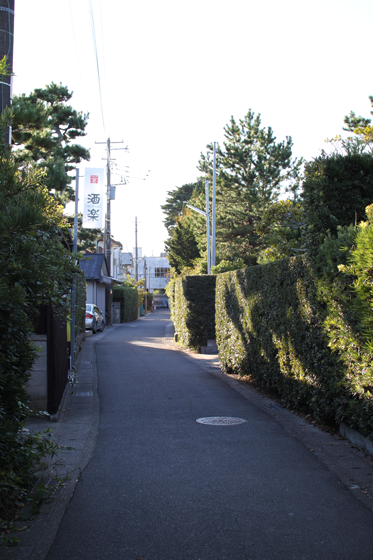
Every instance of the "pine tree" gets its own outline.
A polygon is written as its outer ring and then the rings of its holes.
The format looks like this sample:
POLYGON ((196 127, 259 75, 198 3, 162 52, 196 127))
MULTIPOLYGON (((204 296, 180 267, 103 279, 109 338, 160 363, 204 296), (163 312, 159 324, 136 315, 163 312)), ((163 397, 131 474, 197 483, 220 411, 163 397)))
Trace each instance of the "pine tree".
MULTIPOLYGON (((246 116, 237 123, 232 116, 229 124, 224 128, 226 140, 221 147, 217 147, 216 239, 217 262, 222 259, 227 260, 241 259, 248 265, 256 264, 257 259, 264 242, 258 231, 261 216, 271 205, 277 201, 282 187, 292 191, 296 196, 299 180, 300 168, 302 161, 292 160, 292 137, 287 137, 285 141, 277 143, 271 128, 261 127, 260 115, 255 116, 250 109, 246 116)), ((199 164, 199 170, 206 174, 212 182, 212 158, 213 146, 210 144, 206 155, 202 154, 199 164)))
POLYGON ((180 274, 184 268, 193 266, 193 261, 201 256, 195 236, 188 217, 183 218, 185 219, 180 219, 176 227, 172 229, 169 239, 165 243, 167 249, 169 262, 178 274, 180 274))
POLYGON ((195 196, 200 192, 204 191, 204 187, 201 178, 195 182, 186 184, 167 192, 168 197, 165 204, 160 206, 162 209, 166 216, 164 223, 170 234, 170 230, 177 225, 178 219, 182 214, 186 203, 194 196, 195 196))
MULTIPOLYGON (((82 220, 83 216, 80 212, 78 215, 77 248, 78 252, 96 252, 97 245, 97 241, 102 238, 103 234, 103 229, 93 228, 90 229, 86 228, 82 228, 82 220)), ((74 216, 68 216, 66 217, 69 227, 69 229, 73 231, 74 223, 74 216)))
POLYGON ((90 159, 89 151, 79 144, 73 143, 76 138, 84 136, 87 123, 88 115, 77 111, 67 104, 73 95, 65 85, 52 83, 43 89, 37 88, 29 95, 14 96, 12 103, 12 144, 18 148, 14 152, 17 162, 26 166, 32 166, 46 171, 46 184, 49 190, 54 192, 59 201, 65 204, 70 200, 74 200, 74 190, 69 186, 73 178, 67 174, 81 161, 90 159))

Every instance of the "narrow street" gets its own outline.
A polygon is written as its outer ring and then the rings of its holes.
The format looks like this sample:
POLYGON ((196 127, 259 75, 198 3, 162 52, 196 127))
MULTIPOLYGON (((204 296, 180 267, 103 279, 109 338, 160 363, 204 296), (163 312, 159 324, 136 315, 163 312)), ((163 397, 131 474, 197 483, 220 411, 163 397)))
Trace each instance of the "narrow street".
POLYGON ((96 342, 100 412, 99 429, 93 455, 82 475, 48 555, 47 560, 350 560, 373 559, 373 513, 344 486, 335 474, 271 415, 256 406, 225 382, 208 371, 197 358, 171 348, 163 339, 165 328, 170 321, 168 311, 159 310, 141 320, 112 327, 96 342), (207 417, 231 417, 246 420, 238 425, 205 425, 195 420, 207 417))

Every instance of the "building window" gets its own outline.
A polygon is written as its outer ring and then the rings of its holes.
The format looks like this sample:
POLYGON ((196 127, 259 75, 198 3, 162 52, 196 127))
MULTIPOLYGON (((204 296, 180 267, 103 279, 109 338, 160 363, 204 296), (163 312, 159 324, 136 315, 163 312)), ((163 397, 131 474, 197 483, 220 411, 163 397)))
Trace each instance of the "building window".
POLYGON ((165 278, 168 276, 169 272, 169 268, 155 268, 155 277, 164 278, 165 278))

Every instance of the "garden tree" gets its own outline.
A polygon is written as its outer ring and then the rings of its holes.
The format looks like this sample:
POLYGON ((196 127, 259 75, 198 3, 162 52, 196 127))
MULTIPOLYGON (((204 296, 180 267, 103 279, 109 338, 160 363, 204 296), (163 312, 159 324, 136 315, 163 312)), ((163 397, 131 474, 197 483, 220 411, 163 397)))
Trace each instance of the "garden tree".
POLYGON ((3 132, 10 119, 10 111, 2 114, 2 130, 0 134, 0 183, 1 187, 0 208, 0 427, 0 470, 1 474, 0 501, 3 507, 12 506, 25 498, 25 489, 30 481, 30 473, 38 464, 43 454, 54 450, 40 435, 33 435, 23 431, 25 421, 30 414, 26 384, 29 378, 29 372, 36 357, 35 349, 30 341, 37 303, 47 303, 60 313, 67 314, 72 275, 77 269, 74 256, 61 243, 61 232, 65 225, 62 205, 49 193, 44 181, 44 173, 39 169, 24 167, 20 169, 17 161, 3 141, 3 132))
MULTIPOLYGON (((96 250, 97 240, 102 238, 103 234, 103 230, 95 228, 82 228, 82 215, 80 212, 78 215, 78 237, 77 250, 80 252, 95 252, 96 250)), ((74 216, 67 216, 67 220, 69 227, 73 232, 74 222, 74 216)))
MULTIPOLYGON (((352 288, 355 296, 352 302, 352 306, 359 320, 359 328, 368 351, 372 354, 373 350, 373 318, 372 314, 373 302, 373 203, 366 208, 366 214, 369 220, 360 222, 356 230, 353 248, 347 254, 347 264, 341 264, 338 266, 339 270, 353 278, 353 283, 352 288)), ((373 396, 373 375, 371 375, 372 382, 369 389, 373 396)), ((370 356, 370 364, 372 357, 370 356)))
POLYGON ((74 143, 75 139, 84 136, 87 123, 88 115, 77 111, 68 104, 72 96, 67 87, 60 84, 51 83, 43 89, 37 88, 29 95, 14 96, 12 103, 12 144, 17 147, 14 153, 17 162, 24 166, 32 166, 46 171, 46 184, 49 191, 54 191, 57 197, 64 205, 70 200, 74 200, 74 189, 69 185, 74 178, 67 173, 73 170, 81 161, 90 159, 89 151, 79 144, 74 143))
POLYGON ((193 266, 193 261, 201 256, 195 236, 188 217, 186 216, 180 219, 175 227, 171 230, 169 239, 165 243, 168 255, 168 259, 171 267, 174 268, 178 275, 180 274, 184 268, 193 266))
MULTIPOLYGON (((373 131, 373 127, 371 123, 371 119, 362 117, 360 116, 356 116, 355 112, 351 111, 350 110, 350 114, 344 118, 344 122, 346 126, 342 129, 349 132, 353 132, 356 136, 363 150, 367 148, 372 152, 373 131)), ((373 96, 369 96, 370 102, 373 107, 373 96)), ((373 111, 371 111, 372 116, 373 115, 373 111)))
MULTIPOLYGON (((353 134, 353 136, 343 137, 340 134, 332 138, 325 141, 332 144, 336 153, 341 153, 344 155, 352 155, 366 153, 372 154, 373 150, 373 128, 371 119, 356 115, 355 111, 350 111, 349 115, 345 116, 344 120, 345 126, 342 130, 353 134)), ((369 96, 372 107, 373 105, 373 96, 369 96)))
POLYGON ((257 231, 263 239, 265 248, 259 256, 258 261, 260 264, 285 258, 295 256, 304 251, 304 245, 302 237, 302 227, 303 223, 302 216, 302 204, 290 198, 285 200, 280 200, 269 206, 262 215, 257 231))
POLYGON ((89 229, 80 227, 78 230, 78 243, 77 248, 79 252, 96 252, 97 240, 103 238, 103 230, 99 229, 89 229))
POLYGON ((328 155, 323 151, 320 156, 305 165, 305 175, 302 192, 304 225, 303 230, 303 235, 306 248, 311 256, 315 256, 328 231, 333 236, 337 236, 338 226, 348 226, 366 219, 365 207, 373 202, 373 157, 368 153, 349 153, 345 154, 335 153, 328 155))
MULTIPOLYGON (((258 232, 259 223, 264 212, 278 199, 282 187, 296 195, 299 184, 299 177, 302 161, 292 160, 292 140, 288 136, 284 142, 277 142, 271 128, 261 127, 261 118, 250 110, 245 117, 237 123, 233 117, 224 129, 226 139, 221 147, 217 145, 217 183, 216 206, 216 244, 217 262, 222 259, 227 260, 241 259, 248 265, 256 264, 258 256, 264 245, 264 239, 258 232)), ((212 180, 212 158, 213 146, 209 144, 206 155, 202 154, 198 169, 212 180)))
POLYGON ((201 178, 196 181, 196 182, 185 184, 171 191, 167 192, 168 197, 165 204, 160 206, 162 209, 166 216, 164 223, 169 233, 171 229, 177 225, 178 218, 182 215, 185 203, 200 192, 204 191, 204 186, 201 178))

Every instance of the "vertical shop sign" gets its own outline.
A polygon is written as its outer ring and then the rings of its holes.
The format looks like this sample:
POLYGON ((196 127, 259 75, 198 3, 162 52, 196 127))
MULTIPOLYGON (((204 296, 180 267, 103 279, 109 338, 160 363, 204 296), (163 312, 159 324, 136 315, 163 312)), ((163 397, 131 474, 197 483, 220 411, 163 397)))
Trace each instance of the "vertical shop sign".
POLYGON ((84 189, 84 198, 83 221, 83 228, 96 228, 100 229, 104 228, 104 168, 85 168, 84 189))

